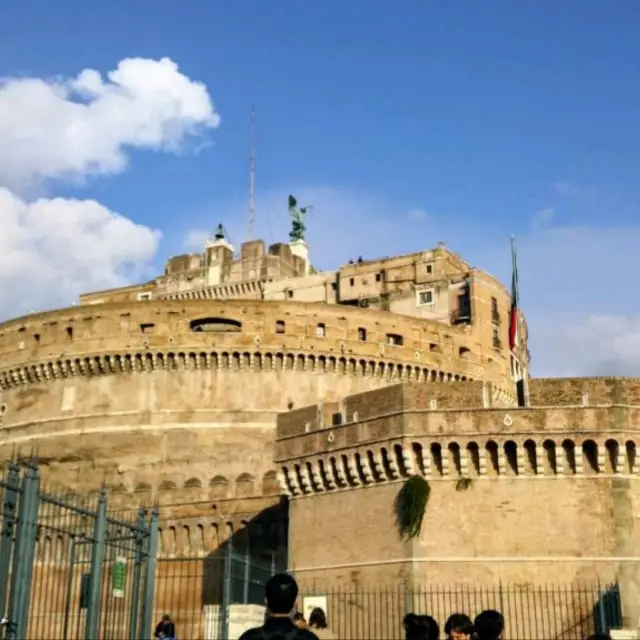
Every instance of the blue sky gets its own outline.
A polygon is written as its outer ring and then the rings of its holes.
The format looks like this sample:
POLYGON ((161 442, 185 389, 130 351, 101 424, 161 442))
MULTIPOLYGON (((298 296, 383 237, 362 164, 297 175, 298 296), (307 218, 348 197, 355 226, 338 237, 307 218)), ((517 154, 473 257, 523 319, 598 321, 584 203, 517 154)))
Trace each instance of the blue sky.
MULTIPOLYGON (((330 268, 359 255, 373 257, 431 247, 441 240, 475 264, 509 281, 509 234, 518 235, 522 302, 531 324, 534 371, 540 374, 640 373, 640 314, 633 294, 640 227, 640 129, 637 116, 640 99, 640 3, 632 0, 567 2, 487 0, 482 2, 357 0, 310 2, 283 0, 86 2, 82 1, 9 0, 0 6, 4 35, 0 47, 0 75, 7 77, 75 77, 87 67, 105 74, 125 58, 172 59, 187 78, 204 84, 220 117, 219 126, 207 126, 177 153, 122 143, 127 166, 81 180, 46 176, 27 186, 9 181, 4 185, 28 203, 39 197, 95 199, 110 211, 163 233, 157 252, 148 251, 134 273, 148 276, 170 255, 185 251, 185 240, 223 221, 237 244, 245 237, 247 216, 249 120, 252 102, 258 111, 256 228, 266 240, 281 240, 287 232, 286 193, 315 206, 308 236, 315 263, 330 268)), ((60 288, 66 296, 97 280, 82 280, 76 264, 72 286, 60 288)), ((48 286, 46 296, 18 302, 38 307, 59 302, 48 286)), ((106 279, 132 277, 124 258, 106 279)))

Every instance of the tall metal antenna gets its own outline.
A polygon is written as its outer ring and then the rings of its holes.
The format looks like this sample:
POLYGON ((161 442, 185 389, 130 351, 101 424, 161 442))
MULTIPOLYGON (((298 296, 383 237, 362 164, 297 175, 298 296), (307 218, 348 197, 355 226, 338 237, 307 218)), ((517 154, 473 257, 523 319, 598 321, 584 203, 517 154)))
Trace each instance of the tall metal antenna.
POLYGON ((255 105, 252 106, 251 121, 251 140, 250 163, 250 183, 249 206, 248 235, 248 240, 253 240, 254 212, 255 214, 255 134, 256 112, 255 105))

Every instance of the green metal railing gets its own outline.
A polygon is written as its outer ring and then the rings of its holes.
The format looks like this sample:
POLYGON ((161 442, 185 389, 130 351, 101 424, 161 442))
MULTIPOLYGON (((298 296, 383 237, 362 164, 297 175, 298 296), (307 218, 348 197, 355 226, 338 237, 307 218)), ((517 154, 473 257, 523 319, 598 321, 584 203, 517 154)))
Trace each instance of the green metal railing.
POLYGON ((5 622, 0 628, 0 640, 146 640, 151 637, 158 531, 158 510, 148 514, 142 508, 131 521, 117 519, 108 515, 106 490, 87 497, 52 493, 42 490, 38 466, 32 462, 10 463, 6 474, 0 480, 0 497, 2 504, 0 546, 0 611, 5 622))

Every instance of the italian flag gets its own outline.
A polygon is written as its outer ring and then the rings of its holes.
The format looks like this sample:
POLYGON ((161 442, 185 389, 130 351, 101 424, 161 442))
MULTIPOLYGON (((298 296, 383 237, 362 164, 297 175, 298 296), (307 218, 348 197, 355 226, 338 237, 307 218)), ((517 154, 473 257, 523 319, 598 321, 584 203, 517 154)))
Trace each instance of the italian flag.
POLYGON ((518 276, 516 255, 515 246, 515 240, 512 236, 511 242, 512 264, 512 279, 511 302, 509 321, 509 348, 511 352, 515 352, 519 347, 518 324, 519 326, 519 304, 518 281, 518 276))

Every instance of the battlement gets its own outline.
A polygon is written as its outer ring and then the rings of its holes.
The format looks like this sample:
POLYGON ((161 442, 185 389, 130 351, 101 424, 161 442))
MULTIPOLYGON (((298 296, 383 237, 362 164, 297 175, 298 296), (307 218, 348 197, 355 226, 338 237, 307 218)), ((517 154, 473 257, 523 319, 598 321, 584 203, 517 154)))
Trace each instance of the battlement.
POLYGON ((195 367, 297 369, 377 377, 381 384, 412 380, 451 381, 484 377, 493 381, 511 394, 510 374, 506 359, 484 362, 482 348, 464 328, 445 326, 435 321, 398 316, 372 310, 314 303, 253 301, 151 301, 134 306, 124 303, 78 307, 23 317, 0 325, 0 387, 4 388, 68 376, 151 370, 156 367, 166 368, 195 367))
MULTIPOLYGON (((364 486, 378 482, 389 482, 418 473, 434 479, 458 479, 492 477, 539 477, 608 474, 637 475, 636 448, 640 440, 640 425, 637 420, 640 396, 634 395, 636 380, 602 378, 581 388, 602 390, 596 406, 563 405, 531 408, 497 408, 491 406, 491 387, 478 381, 445 385, 398 385, 347 397, 342 402, 303 408, 278 417, 275 456, 284 490, 294 496, 364 486), (623 392, 610 391, 606 396, 604 389, 627 389, 626 404, 615 402, 623 392)), ((548 398, 561 397, 550 392, 563 384, 544 380, 539 387, 548 389, 548 398)))
POLYGON ((606 377, 587 377, 583 378, 532 378, 529 384, 530 406, 585 406, 608 405, 625 405, 636 406, 640 405, 640 378, 606 377))

